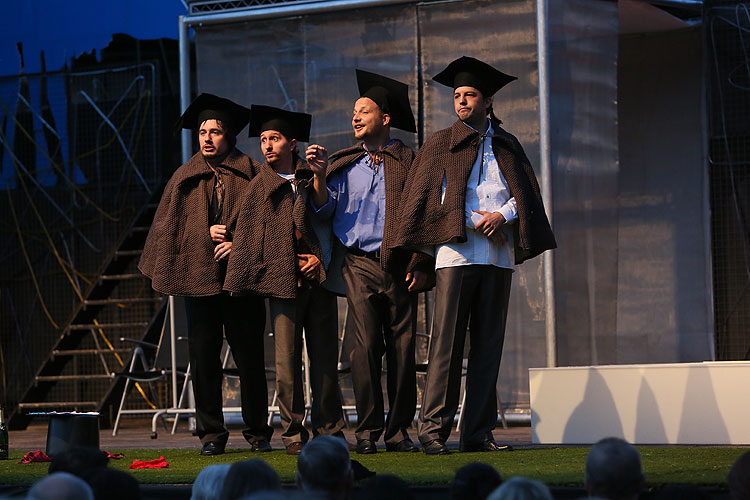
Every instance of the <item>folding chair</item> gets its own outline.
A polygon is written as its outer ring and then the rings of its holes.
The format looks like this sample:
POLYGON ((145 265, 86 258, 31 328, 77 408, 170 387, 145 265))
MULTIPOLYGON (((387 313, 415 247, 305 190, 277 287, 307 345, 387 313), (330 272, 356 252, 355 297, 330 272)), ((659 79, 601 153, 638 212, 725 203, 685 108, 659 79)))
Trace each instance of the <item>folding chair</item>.
MULTIPOLYGON (((123 415, 145 414, 160 415, 163 409, 157 406, 158 397, 152 383, 170 378, 173 374, 171 366, 172 348, 168 333, 168 322, 169 314, 165 314, 165 319, 163 323, 157 344, 129 338, 121 338, 120 340, 134 345, 126 370, 115 374, 115 376, 125 378, 125 384, 113 429, 112 435, 116 436, 119 429, 120 420, 123 415), (138 409, 125 409, 126 402, 129 394, 134 387, 139 391, 150 407, 138 409), (147 395, 143 384, 147 384, 149 395, 147 395)), ((184 372, 178 371, 177 376, 184 376, 184 372)))

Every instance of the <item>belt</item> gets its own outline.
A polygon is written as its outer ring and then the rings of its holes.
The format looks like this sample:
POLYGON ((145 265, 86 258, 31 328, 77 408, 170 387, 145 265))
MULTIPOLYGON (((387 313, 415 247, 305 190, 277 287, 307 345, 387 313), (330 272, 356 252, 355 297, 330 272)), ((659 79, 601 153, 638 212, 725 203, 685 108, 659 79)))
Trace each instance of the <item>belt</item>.
POLYGON ((366 252, 362 250, 352 247, 348 247, 348 252, 356 256, 368 258, 375 261, 380 262, 381 257, 381 253, 380 249, 370 252, 366 252))

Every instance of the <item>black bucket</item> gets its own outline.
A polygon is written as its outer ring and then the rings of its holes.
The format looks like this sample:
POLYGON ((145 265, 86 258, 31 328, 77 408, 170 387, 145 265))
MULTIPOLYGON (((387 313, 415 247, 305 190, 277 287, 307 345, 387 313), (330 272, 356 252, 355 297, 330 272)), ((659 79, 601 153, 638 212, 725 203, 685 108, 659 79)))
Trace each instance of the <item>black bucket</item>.
POLYGON ((72 447, 86 447, 99 449, 99 415, 94 413, 90 414, 64 413, 53 413, 48 415, 49 421, 46 445, 46 452, 49 457, 66 451, 72 447))

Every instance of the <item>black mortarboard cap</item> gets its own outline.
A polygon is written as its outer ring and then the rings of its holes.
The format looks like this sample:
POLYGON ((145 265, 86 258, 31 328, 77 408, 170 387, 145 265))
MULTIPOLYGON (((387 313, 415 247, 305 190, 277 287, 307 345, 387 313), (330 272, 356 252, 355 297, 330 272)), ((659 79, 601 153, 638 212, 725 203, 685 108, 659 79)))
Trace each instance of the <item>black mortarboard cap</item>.
POLYGON ((468 56, 464 56, 453 61, 442 71, 431 79, 436 82, 455 89, 462 86, 469 86, 477 89, 486 97, 490 97, 507 84, 517 79, 516 77, 506 74, 479 60, 468 56))
POLYGON ((182 129, 198 130, 203 122, 210 119, 215 119, 219 120, 236 136, 247 125, 249 117, 249 112, 248 108, 235 103, 231 100, 207 93, 202 93, 191 103, 178 120, 176 124, 176 132, 182 129))
POLYGON ((387 77, 377 74, 357 69, 356 73, 358 86, 361 97, 368 97, 378 105, 383 112, 391 116, 390 127, 397 128, 409 132, 416 133, 416 126, 408 95, 408 85, 387 77))
POLYGON ((309 141, 309 137, 311 126, 312 115, 308 114, 290 111, 268 106, 251 104, 250 114, 249 137, 258 137, 263 132, 269 130, 274 130, 279 132, 284 135, 287 139, 294 139, 298 141, 305 142, 309 141))

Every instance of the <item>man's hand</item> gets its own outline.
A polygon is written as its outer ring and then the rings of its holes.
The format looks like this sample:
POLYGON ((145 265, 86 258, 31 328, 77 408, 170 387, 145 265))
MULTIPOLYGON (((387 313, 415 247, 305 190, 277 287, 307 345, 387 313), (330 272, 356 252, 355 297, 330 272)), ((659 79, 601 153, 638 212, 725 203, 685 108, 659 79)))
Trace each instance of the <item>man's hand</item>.
POLYGON ((315 175, 325 177, 326 171, 328 164, 328 155, 327 150, 325 147, 315 144, 311 144, 306 151, 306 160, 315 175))
POLYGON ((219 262, 220 261, 228 258, 230 254, 232 246, 232 241, 225 241, 217 245, 214 249, 214 257, 215 261, 219 262))
POLYGON ((483 216, 481 220, 475 225, 475 230, 483 234, 494 243, 498 245, 504 245, 507 241, 507 235, 505 234, 502 226, 506 221, 505 217, 500 212, 491 212, 475 210, 472 211, 483 216))
POLYGON ((321 265, 321 261, 313 254, 298 254, 298 266, 302 274, 306 279, 314 281, 318 279, 320 275, 321 265))
POLYGON ((306 161, 314 173, 313 184, 313 203, 315 207, 323 207, 328 201, 328 193, 326 181, 326 173, 329 159, 327 151, 325 147, 315 144, 311 144, 306 151, 306 161))
POLYGON ((226 225, 212 225, 209 230, 211 238, 214 243, 221 243, 227 241, 227 230, 226 225))
POLYGON ((422 271, 414 271, 406 274, 406 278, 405 280, 408 284, 408 292, 417 291, 423 289, 426 285, 428 281, 428 274, 422 271))

